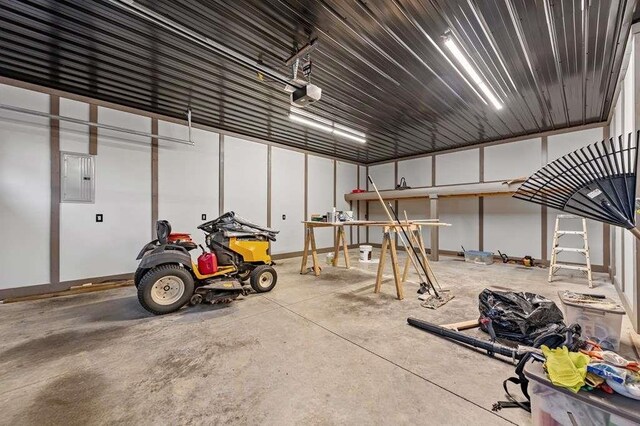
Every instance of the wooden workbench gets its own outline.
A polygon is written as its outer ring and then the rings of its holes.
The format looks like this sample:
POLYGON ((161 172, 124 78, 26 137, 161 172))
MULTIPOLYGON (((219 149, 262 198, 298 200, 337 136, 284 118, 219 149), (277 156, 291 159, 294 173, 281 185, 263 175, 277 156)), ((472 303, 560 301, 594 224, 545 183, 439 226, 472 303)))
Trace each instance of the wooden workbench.
POLYGON ((303 221, 305 240, 300 272, 302 274, 307 273, 308 255, 312 256, 312 269, 315 276, 320 276, 320 269, 315 238, 314 229, 330 227, 334 228, 334 257, 332 263, 334 267, 338 265, 339 253, 342 248, 346 268, 350 269, 350 263, 344 226, 378 226, 383 228, 383 242, 381 256, 376 280, 375 293, 379 292, 382 281, 382 277, 385 261, 386 253, 389 249, 397 292, 399 300, 403 298, 402 282, 406 280, 408 269, 408 258, 401 278, 397 257, 395 237, 391 238, 391 233, 398 233, 402 227, 408 235, 410 233, 416 236, 416 246, 420 248, 425 264, 427 261, 421 234, 421 226, 451 226, 434 220, 401 221, 401 225, 386 221, 352 221, 331 223, 327 222, 303 221))

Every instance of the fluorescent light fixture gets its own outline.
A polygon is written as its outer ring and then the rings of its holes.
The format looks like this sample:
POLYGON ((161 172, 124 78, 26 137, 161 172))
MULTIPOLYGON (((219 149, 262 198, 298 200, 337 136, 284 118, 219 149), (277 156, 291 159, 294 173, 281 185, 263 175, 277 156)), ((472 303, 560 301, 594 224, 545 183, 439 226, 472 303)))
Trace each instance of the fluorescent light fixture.
POLYGON ((497 110, 501 109, 502 105, 496 96, 482 79, 480 76, 460 49, 455 43, 451 35, 446 35, 444 39, 444 43, 454 57, 486 97, 497 110))
POLYGON ((326 119, 314 115, 300 109, 292 107, 290 110, 289 119, 292 121, 329 133, 331 133, 336 136, 352 140, 361 143, 366 143, 366 134, 326 119))
POLYGON ((334 134, 334 135, 343 137, 349 139, 353 140, 360 143, 366 143, 366 139, 362 137, 346 132, 335 129, 334 128, 332 133, 334 134))
POLYGON ((333 127, 312 120, 298 115, 290 113, 289 115, 289 119, 295 122, 330 133, 333 131, 333 127))

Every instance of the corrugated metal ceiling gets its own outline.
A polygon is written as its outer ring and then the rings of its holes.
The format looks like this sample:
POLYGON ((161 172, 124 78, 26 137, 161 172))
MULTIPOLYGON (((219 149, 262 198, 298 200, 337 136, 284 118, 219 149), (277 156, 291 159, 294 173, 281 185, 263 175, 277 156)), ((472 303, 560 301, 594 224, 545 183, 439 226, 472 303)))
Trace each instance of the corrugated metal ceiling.
POLYGON ((323 89, 322 100, 308 107, 310 112, 367 133, 367 142, 364 146, 288 121, 289 97, 280 81, 260 80, 255 71, 129 12, 110 1, 0 0, 0 75, 181 118, 190 106, 196 122, 332 156, 366 163, 601 121, 608 116, 636 1, 466 0, 387 0, 383 1, 301 0, 244 1, 144 0, 138 3, 282 74, 291 74, 284 62, 292 53, 294 44, 301 46, 314 36, 319 40, 311 57, 314 63, 312 81, 323 89), (498 111, 487 105, 453 67, 440 38, 448 29, 453 33, 482 76, 505 105, 498 111))

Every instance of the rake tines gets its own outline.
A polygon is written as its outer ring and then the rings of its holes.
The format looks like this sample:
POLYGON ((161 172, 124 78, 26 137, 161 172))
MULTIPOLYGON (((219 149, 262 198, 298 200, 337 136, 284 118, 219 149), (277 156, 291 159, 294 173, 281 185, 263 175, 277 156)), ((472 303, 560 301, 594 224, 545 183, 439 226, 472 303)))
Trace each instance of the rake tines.
POLYGON ((639 239, 640 233, 635 227, 635 209, 636 175, 640 130, 633 141, 631 132, 625 141, 621 136, 616 140, 612 138, 584 147, 555 160, 541 169, 524 182, 513 196, 517 198, 632 230, 639 239))

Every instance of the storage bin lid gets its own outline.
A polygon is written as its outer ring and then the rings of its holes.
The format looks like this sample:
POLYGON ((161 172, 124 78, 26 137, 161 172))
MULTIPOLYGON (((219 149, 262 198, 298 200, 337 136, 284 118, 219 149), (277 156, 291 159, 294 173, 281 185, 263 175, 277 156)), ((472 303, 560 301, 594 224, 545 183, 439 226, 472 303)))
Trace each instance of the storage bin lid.
POLYGON ((623 315, 625 314, 625 310, 615 301, 609 298, 592 298, 585 294, 576 293, 568 291, 559 291, 558 296, 564 305, 586 309, 623 315))
POLYGON ((640 424, 640 411, 638 408, 638 401, 618 394, 607 394, 602 391, 597 389, 592 391, 581 391, 574 393, 566 389, 553 385, 548 378, 544 371, 542 363, 531 361, 526 364, 524 370, 524 374, 530 381, 534 381, 553 389, 575 399, 580 402, 619 416, 640 424))

